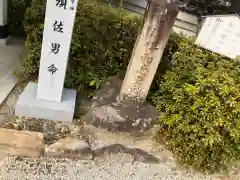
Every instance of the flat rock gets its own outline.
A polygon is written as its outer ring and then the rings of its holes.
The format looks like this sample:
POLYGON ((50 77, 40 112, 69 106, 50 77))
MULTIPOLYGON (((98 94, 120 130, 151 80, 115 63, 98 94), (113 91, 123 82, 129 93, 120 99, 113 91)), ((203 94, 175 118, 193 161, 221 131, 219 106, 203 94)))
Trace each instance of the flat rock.
POLYGON ((61 139, 58 141, 50 145, 46 145, 45 150, 45 156, 49 156, 66 157, 72 158, 87 159, 92 159, 93 157, 89 144, 84 140, 76 139, 68 137, 67 138, 61 139))
POLYGON ((111 131, 130 132, 138 133, 139 132, 141 133, 152 128, 154 124, 158 117, 158 113, 154 106, 148 103, 145 103, 140 106, 136 106, 130 103, 117 102, 117 97, 119 93, 121 87, 122 81, 117 78, 112 78, 99 90, 98 90, 93 98, 91 107, 84 117, 82 118, 83 122, 97 127, 101 127, 111 131))
POLYGON ((94 97, 92 98, 92 102, 90 106, 90 108, 94 109, 95 107, 99 107, 103 105, 114 103, 116 102, 116 98, 120 92, 121 87, 122 83, 122 80, 117 77, 111 77, 105 84, 103 87, 96 91, 94 97))
POLYGON ((151 154, 150 154, 147 152, 138 148, 128 148, 128 147, 121 144, 111 144, 113 145, 104 146, 100 148, 93 150, 94 154, 94 159, 102 158, 107 159, 112 159, 127 162, 136 162, 134 161, 145 163, 157 163, 162 162, 167 160, 162 158, 160 159, 159 159, 151 154))
POLYGON ((43 155, 45 145, 44 142, 44 137, 42 133, 37 132, 23 131, 19 131, 10 129, 0 128, 0 154, 3 155, 32 156, 39 156, 43 155))
POLYGON ((113 145, 105 146, 104 146, 100 148, 94 150, 94 159, 100 159, 115 160, 127 162, 131 162, 131 164, 134 160, 134 156, 130 149, 125 146, 121 144, 111 144, 113 145))

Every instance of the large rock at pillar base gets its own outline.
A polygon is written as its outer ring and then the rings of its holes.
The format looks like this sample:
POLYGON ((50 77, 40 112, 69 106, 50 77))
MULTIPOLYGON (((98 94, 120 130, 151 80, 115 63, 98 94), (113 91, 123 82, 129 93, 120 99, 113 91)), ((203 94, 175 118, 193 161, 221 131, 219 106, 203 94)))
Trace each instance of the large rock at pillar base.
POLYGON ((144 105, 141 107, 127 107, 121 104, 117 103, 112 103, 114 104, 109 104, 98 107, 92 109, 84 116, 83 121, 89 124, 93 125, 97 127, 101 127, 111 131, 133 132, 143 132, 153 127, 154 122, 157 118, 157 114, 155 109, 150 105, 144 105))
POLYGON ((122 82, 119 78, 114 77, 109 80, 100 90, 98 90, 93 98, 91 106, 88 112, 83 118, 83 120, 85 123, 93 125, 97 127, 101 127, 111 131, 132 132, 137 132, 141 133, 151 128, 154 124, 158 117, 158 113, 154 106, 150 105, 152 104, 145 103, 140 106, 135 106, 130 103, 121 103, 116 100, 119 94, 122 82))

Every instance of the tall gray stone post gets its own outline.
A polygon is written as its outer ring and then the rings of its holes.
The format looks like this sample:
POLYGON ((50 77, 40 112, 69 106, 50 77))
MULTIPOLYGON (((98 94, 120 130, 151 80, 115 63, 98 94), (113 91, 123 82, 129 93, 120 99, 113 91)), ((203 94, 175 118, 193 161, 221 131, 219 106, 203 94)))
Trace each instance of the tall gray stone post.
POLYGON ((148 3, 144 19, 144 23, 136 41, 135 45, 127 71, 120 93, 119 98, 120 101, 124 101, 128 100, 140 103, 144 102, 146 98, 148 93, 157 69, 163 53, 171 32, 171 30, 178 14, 178 10, 177 5, 173 0, 148 0, 148 3))
POLYGON ((109 80, 103 88, 98 91, 93 99, 90 110, 88 112, 82 119, 86 123, 105 128, 109 130, 114 130, 135 133, 143 132, 152 127, 159 115, 155 107, 147 103, 144 103, 160 61, 176 18, 178 14, 177 4, 172 0, 148 0, 148 3, 144 18, 144 23, 140 31, 134 47, 129 65, 123 83, 118 79, 109 80))

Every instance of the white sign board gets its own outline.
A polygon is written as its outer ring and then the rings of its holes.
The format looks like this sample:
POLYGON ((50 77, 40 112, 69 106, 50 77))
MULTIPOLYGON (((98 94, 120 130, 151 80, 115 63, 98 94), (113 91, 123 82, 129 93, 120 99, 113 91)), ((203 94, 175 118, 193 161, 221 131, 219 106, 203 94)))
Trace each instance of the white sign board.
POLYGON ((77 8, 78 0, 47 0, 47 5, 46 10, 44 30, 42 47, 40 65, 38 86, 37 93, 37 98, 40 99, 52 101, 61 102, 66 71, 68 60, 69 53, 71 42, 72 34, 77 8))
POLYGON ((195 43, 200 46, 211 51, 221 54, 233 59, 240 55, 240 45, 239 47, 240 41, 240 20, 238 16, 232 15, 228 15, 224 16, 210 16, 206 18, 203 24, 203 26, 197 38, 195 43))

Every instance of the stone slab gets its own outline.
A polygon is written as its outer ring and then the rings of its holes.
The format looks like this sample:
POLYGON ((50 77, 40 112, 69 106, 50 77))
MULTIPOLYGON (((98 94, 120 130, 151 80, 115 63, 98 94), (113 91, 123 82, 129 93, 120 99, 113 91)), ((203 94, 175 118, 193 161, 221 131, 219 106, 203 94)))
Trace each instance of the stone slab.
POLYGON ((1 41, 0 44, 0 85, 1 89, 0 94, 0 105, 6 98, 16 84, 18 80, 13 74, 13 71, 19 69, 21 63, 21 59, 24 54, 24 43, 25 43, 24 39, 20 39, 15 37, 14 38, 12 37, 10 42, 5 46, 1 46, 1 41))
POLYGON ((7 97, 9 93, 10 92, 11 92, 13 88, 14 88, 18 81, 16 77, 13 77, 15 76, 11 73, 13 72, 10 72, 3 83, 0 84, 1 89, 0 94, 0 105, 2 104, 7 97))
POLYGON ((42 133, 37 132, 23 131, 19 131, 11 129, 0 128, 0 155, 10 155, 29 156, 39 156, 43 155, 44 150, 45 146, 44 141, 44 137, 42 133))
POLYGON ((64 121, 71 122, 73 118, 75 108, 76 96, 76 90, 68 89, 64 89, 63 92, 62 100, 60 103, 52 101, 48 101, 39 99, 36 98, 37 90, 37 83, 31 82, 30 82, 25 89, 21 95, 16 105, 15 112, 16 116, 23 116, 37 118, 52 120, 57 121, 64 121))
POLYGON ((92 160, 93 158, 93 154, 91 150, 90 146, 85 140, 70 138, 71 137, 67 137, 65 138, 60 140, 50 145, 45 147, 45 151, 44 155, 47 156, 60 157, 77 158, 87 160, 92 160))

